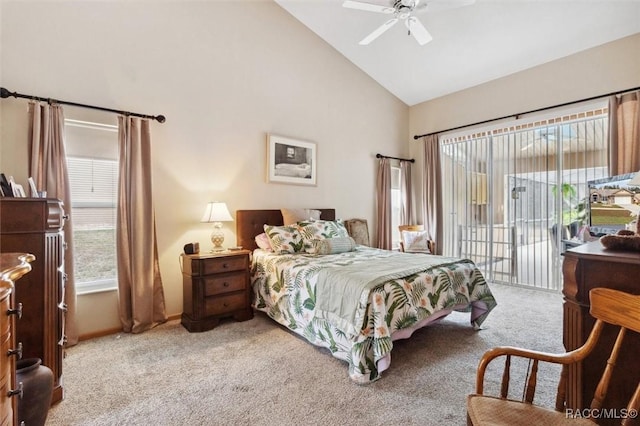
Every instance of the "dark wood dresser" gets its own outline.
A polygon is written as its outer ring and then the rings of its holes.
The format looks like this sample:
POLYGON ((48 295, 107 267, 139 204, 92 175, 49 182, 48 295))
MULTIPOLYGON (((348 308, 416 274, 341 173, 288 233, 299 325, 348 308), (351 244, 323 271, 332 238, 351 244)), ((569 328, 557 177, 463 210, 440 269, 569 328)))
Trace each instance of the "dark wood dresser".
MULTIPOLYGON (((586 340, 595 322, 589 313, 589 291, 596 287, 606 287, 634 294, 640 294, 640 252, 626 252, 605 250, 598 240, 565 251, 563 265, 564 322, 563 339, 566 350, 572 350, 582 345, 586 340)), ((617 333, 617 327, 606 326, 597 348, 583 362, 569 370, 567 393, 567 408, 589 408, 598 381, 602 374, 617 333)), ((613 374, 611 386, 603 408, 619 409, 626 407, 640 379, 640 373, 638 357, 640 353, 640 336, 630 331, 625 338, 625 342, 613 374)), ((599 424, 619 424, 621 419, 599 419, 599 424)))
POLYGON ((34 256, 30 254, 16 253, 1 253, 0 258, 0 426, 17 425, 17 407, 16 398, 20 396, 22 389, 20 384, 16 383, 16 359, 21 356, 21 349, 15 337, 16 318, 21 317, 21 307, 15 303, 15 281, 31 270, 29 262, 33 262, 34 256))
POLYGON ((64 212, 62 202, 56 199, 28 198, 1 198, 0 203, 0 252, 21 252, 34 254, 35 260, 31 263, 32 271, 23 278, 15 290, 15 301, 23 305, 22 319, 16 323, 16 340, 22 344, 24 358, 40 358, 43 364, 51 369, 54 375, 54 383, 52 403, 58 402, 63 398, 62 375, 62 362, 64 338, 64 251, 64 212))
POLYGON ((221 318, 232 317, 236 320, 243 321, 253 318, 253 312, 250 303, 250 285, 249 260, 250 250, 237 250, 206 254, 182 255, 183 283, 183 312, 181 318, 182 325, 191 332, 200 332, 212 329, 218 324, 221 318))

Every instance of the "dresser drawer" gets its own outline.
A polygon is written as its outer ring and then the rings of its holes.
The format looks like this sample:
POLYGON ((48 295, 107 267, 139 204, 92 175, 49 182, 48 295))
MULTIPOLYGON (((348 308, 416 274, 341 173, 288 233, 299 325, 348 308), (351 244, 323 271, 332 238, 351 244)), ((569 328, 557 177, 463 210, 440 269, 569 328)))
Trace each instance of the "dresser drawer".
POLYGON ((248 267, 248 256, 227 256, 223 257, 209 259, 205 262, 201 262, 201 275, 206 275, 241 270, 245 271, 248 267))
POLYGON ((237 272, 228 274, 221 274, 204 278, 204 297, 225 293, 243 290, 246 288, 246 271, 237 272))
POLYGON ((0 233, 6 234, 37 233, 58 230, 62 230, 64 223, 64 210, 61 201, 56 199, 26 198, 22 198, 18 197, 14 198, 2 197, 2 210, 7 210, 2 215, 2 220, 0 220, 0 233))
POLYGON ((228 313, 235 311, 241 310, 246 308, 246 296, 245 292, 238 293, 227 295, 210 297, 205 299, 205 315, 218 315, 228 313))

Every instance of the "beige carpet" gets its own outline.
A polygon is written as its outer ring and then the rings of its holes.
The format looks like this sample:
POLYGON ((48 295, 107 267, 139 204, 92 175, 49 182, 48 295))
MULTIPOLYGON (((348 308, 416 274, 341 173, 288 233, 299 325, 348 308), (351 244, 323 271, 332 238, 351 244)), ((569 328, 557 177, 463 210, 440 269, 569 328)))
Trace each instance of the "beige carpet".
MULTIPOLYGON (((356 385, 348 379, 346 363, 332 357, 327 351, 312 346, 261 314, 246 322, 226 321, 213 330, 202 333, 189 333, 175 320, 141 335, 119 334, 82 342, 68 350, 64 363, 65 399, 50 410, 46 425, 464 425, 466 421, 465 396, 474 391, 476 365, 484 351, 498 345, 515 345, 556 352, 562 351, 562 296, 558 294, 493 284, 493 290, 499 305, 485 321, 483 330, 475 331, 468 325, 468 314, 454 313, 439 323, 418 331, 408 340, 395 342, 391 366, 378 381, 368 385, 356 385)), ((539 402, 552 406, 559 372, 555 367, 539 371, 539 402)), ((492 375, 488 388, 494 392, 500 379, 498 373, 492 375)), ((514 394, 522 393, 521 388, 512 387, 514 394)), ((516 379, 514 364, 512 378, 516 379)))

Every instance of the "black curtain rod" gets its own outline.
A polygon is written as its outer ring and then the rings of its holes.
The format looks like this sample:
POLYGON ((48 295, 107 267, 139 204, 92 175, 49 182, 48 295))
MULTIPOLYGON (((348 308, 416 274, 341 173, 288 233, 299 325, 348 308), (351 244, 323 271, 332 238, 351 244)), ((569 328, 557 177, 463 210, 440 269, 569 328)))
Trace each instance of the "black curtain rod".
POLYGON ((157 115, 157 116, 141 114, 101 107, 83 104, 73 102, 63 101, 51 98, 46 98, 35 96, 20 94, 16 92, 11 92, 4 87, 0 87, 0 98, 8 98, 9 96, 46 102, 50 104, 53 103, 63 104, 80 107, 122 114, 126 116, 132 116, 156 120, 160 123, 164 123, 166 120, 165 116, 161 115, 157 115))
POLYGON ((407 161, 413 163, 415 162, 415 159, 405 159, 396 157, 386 156, 378 153, 377 155, 376 153, 376 158, 386 158, 395 159, 401 161, 407 161))
POLYGON ((421 135, 414 135, 414 140, 424 137, 461 129, 468 127, 479 125, 501 120, 512 117, 518 118, 523 115, 534 113, 584 102, 590 101, 607 97, 629 92, 640 90, 640 87, 636 87, 631 89, 622 90, 606 94, 583 99, 579 100, 542 108, 505 116, 498 118, 490 119, 470 124, 460 126, 439 131, 428 133, 421 135))

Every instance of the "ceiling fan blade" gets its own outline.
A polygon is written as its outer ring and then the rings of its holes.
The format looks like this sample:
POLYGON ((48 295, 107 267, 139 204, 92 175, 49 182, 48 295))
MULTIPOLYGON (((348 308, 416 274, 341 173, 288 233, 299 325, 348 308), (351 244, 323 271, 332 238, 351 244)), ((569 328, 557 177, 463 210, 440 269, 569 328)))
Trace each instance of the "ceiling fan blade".
POLYGON ((374 12, 389 14, 394 13, 395 9, 391 7, 384 6, 362 2, 350 0, 343 1, 343 7, 374 12))
POLYGON ((457 8, 474 4, 476 0, 422 0, 415 8, 415 12, 430 11, 434 11, 457 8))
POLYGON ((398 18, 392 18, 379 27, 358 43, 361 45, 367 45, 370 43, 390 28, 398 22, 398 18))
POLYGON ((416 40, 421 46, 427 43, 432 40, 432 37, 421 22, 417 18, 410 16, 405 22, 406 27, 408 28, 409 32, 416 40))

